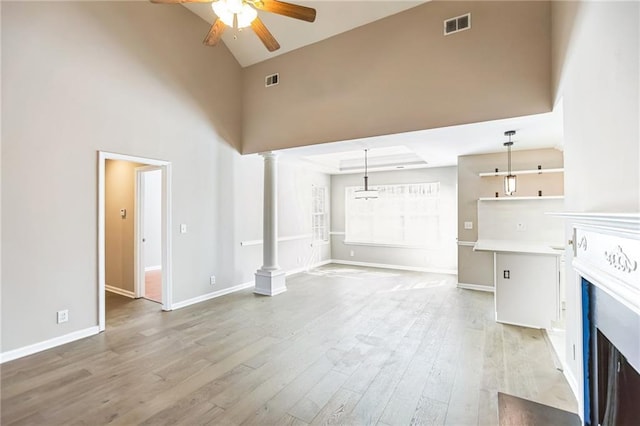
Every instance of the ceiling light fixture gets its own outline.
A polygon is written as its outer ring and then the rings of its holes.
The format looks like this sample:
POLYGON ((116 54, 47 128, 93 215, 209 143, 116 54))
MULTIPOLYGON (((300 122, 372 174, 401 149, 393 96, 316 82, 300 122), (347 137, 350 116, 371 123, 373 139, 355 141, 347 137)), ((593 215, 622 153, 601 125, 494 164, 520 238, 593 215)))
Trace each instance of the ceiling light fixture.
POLYGON ((515 135, 517 131, 511 130, 505 132, 504 135, 509 137, 509 141, 504 143, 508 150, 508 171, 507 175, 504 180, 504 190, 506 195, 513 195, 516 191, 516 176, 512 174, 511 163, 511 150, 513 143, 511 137, 515 135))
POLYGON ((369 190, 368 183, 368 174, 367 176, 368 167, 367 154, 369 150, 365 149, 365 163, 364 186, 364 190, 355 190, 355 199, 374 199, 378 198, 378 190, 374 189, 369 190))
POLYGON ((257 17, 257 11, 243 0, 219 0, 212 3, 212 8, 215 14, 219 17, 222 22, 228 26, 238 29, 247 28, 257 17))

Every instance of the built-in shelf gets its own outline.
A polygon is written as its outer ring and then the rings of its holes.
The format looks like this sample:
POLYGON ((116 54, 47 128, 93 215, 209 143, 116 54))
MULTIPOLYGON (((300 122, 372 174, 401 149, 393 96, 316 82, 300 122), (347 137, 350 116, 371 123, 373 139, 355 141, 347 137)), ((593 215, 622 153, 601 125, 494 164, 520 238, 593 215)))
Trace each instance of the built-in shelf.
POLYGON ((563 195, 558 196, 525 196, 517 197, 519 196, 489 197, 483 197, 479 198, 479 201, 509 201, 532 200, 539 200, 560 199, 564 199, 563 195))
MULTIPOLYGON (((512 171, 511 173, 516 176, 520 175, 535 174, 560 173, 564 173, 564 168, 554 168, 552 169, 540 169, 524 170, 512 171)), ((491 172, 480 172, 479 175, 480 177, 505 176, 509 173, 506 171, 501 171, 497 172, 493 171, 491 172)))

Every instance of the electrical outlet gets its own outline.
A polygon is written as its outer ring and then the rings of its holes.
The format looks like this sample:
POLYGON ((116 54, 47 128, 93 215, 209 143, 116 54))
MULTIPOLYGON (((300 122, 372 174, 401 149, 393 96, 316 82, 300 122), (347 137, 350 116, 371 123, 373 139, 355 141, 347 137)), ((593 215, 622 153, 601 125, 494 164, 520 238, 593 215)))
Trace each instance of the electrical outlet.
POLYGON ((473 222, 469 221, 465 221, 464 224, 464 229, 467 230, 472 230, 473 228, 473 222))
POLYGON ((350 253, 350 257, 354 257, 355 254, 353 250, 351 250, 350 253))
POLYGON ((517 223, 516 228, 517 231, 525 231, 526 229, 526 225, 523 223, 517 223))
POLYGON ((60 310, 62 311, 57 311, 57 322, 58 324, 63 323, 68 321, 69 311, 67 310, 60 310))
POLYGON ((213 276, 210 276, 210 285, 215 285, 216 283, 216 279, 215 275, 211 275, 213 276))

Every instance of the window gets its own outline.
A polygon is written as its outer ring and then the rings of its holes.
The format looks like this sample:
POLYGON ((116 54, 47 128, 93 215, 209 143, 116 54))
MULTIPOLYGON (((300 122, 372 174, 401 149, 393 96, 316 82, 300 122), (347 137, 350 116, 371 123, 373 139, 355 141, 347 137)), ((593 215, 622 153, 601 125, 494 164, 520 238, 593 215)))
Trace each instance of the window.
POLYGON ((314 241, 328 241, 328 226, 327 195, 326 187, 320 186, 314 186, 312 189, 312 232, 314 241))
POLYGON ((345 243, 356 243, 419 247, 433 247, 439 243, 439 202, 440 182, 426 183, 387 185, 377 186, 379 197, 375 199, 355 199, 355 191, 360 187, 347 187, 345 191, 345 224, 346 230, 345 243))

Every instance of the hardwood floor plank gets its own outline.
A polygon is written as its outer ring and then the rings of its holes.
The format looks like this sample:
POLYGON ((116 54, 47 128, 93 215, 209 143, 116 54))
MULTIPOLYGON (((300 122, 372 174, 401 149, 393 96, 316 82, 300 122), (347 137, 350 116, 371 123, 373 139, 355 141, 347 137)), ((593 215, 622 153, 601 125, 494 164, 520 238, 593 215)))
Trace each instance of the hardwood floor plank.
POLYGON ((313 420, 310 424, 313 425, 333 425, 348 424, 344 420, 348 414, 352 411, 362 396, 363 395, 341 388, 333 396, 313 420))
POLYGON ((289 414, 308 423, 312 421, 347 379, 349 376, 334 370, 327 373, 308 393, 291 408, 288 411, 289 414))
POLYGON ((497 423, 498 391, 574 412, 577 405, 561 372, 555 369, 549 348, 539 331, 498 324, 493 320, 493 299, 491 294, 457 289, 455 276, 337 265, 330 265, 287 278, 288 291, 274 298, 257 296, 249 289, 171 312, 162 312, 156 303, 107 294, 107 330, 103 333, 4 364, 0 372, 0 423, 50 425, 142 424, 235 425, 378 424, 382 425, 466 423, 493 424, 497 423))

